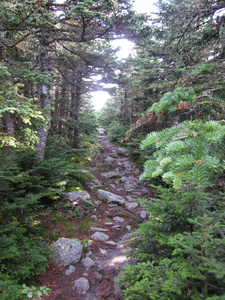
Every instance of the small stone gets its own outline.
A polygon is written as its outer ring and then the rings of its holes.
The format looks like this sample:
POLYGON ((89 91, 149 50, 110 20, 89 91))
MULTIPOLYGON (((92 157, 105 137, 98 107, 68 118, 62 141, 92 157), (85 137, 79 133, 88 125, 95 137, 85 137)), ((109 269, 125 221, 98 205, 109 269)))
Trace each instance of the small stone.
POLYGON ((106 241, 105 244, 112 245, 112 246, 116 246, 118 244, 116 242, 112 241, 106 241))
POLYGON ((74 286, 79 294, 84 294, 82 295, 86 294, 90 287, 89 285, 89 281, 86 278, 82 277, 74 281, 74 286))
POLYGON ((70 274, 71 274, 75 272, 76 268, 74 266, 70 265, 66 268, 65 273, 68 277, 70 274))
POLYGON ((84 266, 88 269, 95 265, 95 263, 91 258, 87 257, 83 259, 81 260, 83 261, 81 261, 84 266))
POLYGON ((130 230, 132 229, 130 225, 127 225, 126 227, 128 231, 132 231, 130 230))
POLYGON ((111 222, 105 222, 105 225, 112 226, 114 224, 111 222))
POLYGON ((123 223, 125 220, 123 218, 119 217, 114 217, 113 219, 114 221, 123 223))
POLYGON ((103 249, 100 248, 100 252, 105 255, 107 254, 107 251, 103 249))
POLYGON ((109 230, 107 229, 95 227, 91 227, 89 228, 93 231, 106 232, 109 230))
POLYGON ((141 218, 143 218, 143 219, 147 217, 147 215, 146 211, 141 211, 140 214, 141 218))
POLYGON ((101 232, 95 232, 91 237, 92 239, 100 241, 105 241, 109 239, 109 236, 101 232))
POLYGON ((121 226, 122 225, 116 225, 112 226, 113 229, 120 230, 121 226))
POLYGON ((124 272, 123 271, 119 271, 121 272, 114 278, 114 293, 116 297, 121 298, 123 296, 122 289, 122 285, 116 282, 117 280, 122 278, 124 272))
POLYGON ((98 281, 99 283, 102 279, 102 275, 100 273, 96 272, 94 273, 95 277, 98 281))
POLYGON ((121 148, 117 148, 117 154, 123 156, 129 156, 130 155, 130 151, 127 149, 121 148))
POLYGON ((122 174, 120 172, 116 171, 112 171, 112 172, 103 173, 100 175, 104 176, 104 177, 109 179, 114 178, 118 178, 122 177, 122 174))
POLYGON ((98 134, 103 135, 107 134, 106 133, 105 129, 103 128, 99 128, 101 127, 97 128, 97 130, 98 134))
POLYGON ((106 163, 110 164, 115 162, 115 158, 114 158, 110 156, 108 156, 105 160, 106 163))
POLYGON ((125 206, 128 210, 132 210, 138 207, 139 205, 139 203, 137 202, 132 202, 130 203, 126 203, 125 206))

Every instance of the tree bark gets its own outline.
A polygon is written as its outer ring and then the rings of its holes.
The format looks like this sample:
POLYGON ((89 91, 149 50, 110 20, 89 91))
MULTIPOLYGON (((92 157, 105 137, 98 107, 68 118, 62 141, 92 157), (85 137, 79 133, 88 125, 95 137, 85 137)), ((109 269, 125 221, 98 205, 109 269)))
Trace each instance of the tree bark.
MULTIPOLYGON (((50 128, 51 108, 50 87, 50 82, 49 82, 44 81, 40 87, 40 107, 44 110, 45 120, 45 125, 39 128, 38 132, 37 133, 38 141, 36 145, 37 153, 37 155, 43 162, 44 158, 45 150, 48 133, 50 128)), ((48 51, 49 42, 47 36, 43 31, 40 40, 41 48, 39 64, 40 62, 40 72, 46 75, 49 74, 50 77, 50 59, 48 51)))

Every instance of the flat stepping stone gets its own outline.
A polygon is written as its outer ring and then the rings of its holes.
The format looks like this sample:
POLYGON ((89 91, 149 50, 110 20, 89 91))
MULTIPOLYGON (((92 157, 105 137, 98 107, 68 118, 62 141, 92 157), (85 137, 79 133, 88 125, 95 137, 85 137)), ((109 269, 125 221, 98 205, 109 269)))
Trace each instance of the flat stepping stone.
POLYGON ((101 175, 108 179, 115 178, 121 178, 122 176, 122 174, 120 172, 116 171, 111 171, 113 172, 102 173, 101 175))
POLYGON ((114 217, 113 219, 114 221, 123 223, 125 220, 123 218, 119 217, 114 217))
POLYGON ((125 206, 128 210, 132 210, 138 207, 139 205, 139 203, 137 202, 132 202, 130 203, 126 203, 125 206))
POLYGON ((91 237, 92 239, 100 241, 107 241, 109 238, 109 236, 101 232, 95 232, 91 237))
POLYGON ((77 204, 81 202, 84 202, 89 204, 93 206, 95 204, 91 201, 91 197, 89 193, 85 191, 75 191, 71 192, 68 192, 64 194, 66 198, 70 200, 73 204, 77 204))
POLYGON ((124 205, 125 203, 125 202, 124 198, 120 196, 115 194, 108 191, 103 190, 99 189, 97 192, 97 196, 101 199, 106 201, 108 203, 117 203, 119 205, 124 205))
POLYGON ((91 227, 89 228, 93 231, 106 232, 109 230, 107 229, 95 227, 91 227))
POLYGON ((87 294, 87 290, 88 291, 90 287, 89 282, 86 278, 82 277, 74 281, 74 286, 79 294, 83 295, 87 294))
POLYGON ((106 241, 105 244, 112 245, 112 246, 116 246, 118 244, 116 242, 112 241, 106 241))
POLYGON ((82 261, 81 261, 84 266, 88 269, 94 266, 95 264, 95 262, 89 257, 85 257, 87 258, 82 259, 82 261))

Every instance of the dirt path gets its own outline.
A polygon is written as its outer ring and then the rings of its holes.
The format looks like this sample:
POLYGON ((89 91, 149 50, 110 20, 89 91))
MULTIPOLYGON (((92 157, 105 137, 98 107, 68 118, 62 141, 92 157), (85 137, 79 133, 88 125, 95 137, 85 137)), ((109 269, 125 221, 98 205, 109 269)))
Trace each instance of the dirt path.
MULTIPOLYGON (((57 300, 70 300, 74 299, 79 300, 123 300, 120 284, 115 283, 115 279, 121 276, 121 271, 125 265, 135 263, 127 259, 126 254, 129 250, 125 242, 129 240, 129 233, 138 227, 138 224, 147 220, 147 215, 143 207, 138 202, 131 200, 138 198, 149 198, 153 195, 144 182, 139 181, 140 170, 129 160, 129 151, 109 143, 107 135, 99 136, 100 150, 98 154, 95 158, 92 165, 94 169, 93 174, 96 179, 87 184, 87 190, 93 199, 99 201, 95 191, 99 188, 123 197, 125 201, 125 205, 111 204, 101 202, 87 218, 87 220, 91 220, 98 229, 110 237, 105 241, 101 241, 95 240, 88 246, 87 251, 81 262, 75 265, 71 273, 63 268, 58 266, 51 262, 48 270, 41 278, 41 283, 51 288, 51 291, 46 299, 57 300), (79 281, 89 285, 85 291, 80 288, 74 283, 79 281), (121 240, 125 243, 120 244, 121 240)), ((90 239, 95 230, 90 227, 82 231, 81 239, 90 239)), ((80 225, 75 220, 76 228, 80 225)), ((80 224, 85 220, 80 220, 80 224)))

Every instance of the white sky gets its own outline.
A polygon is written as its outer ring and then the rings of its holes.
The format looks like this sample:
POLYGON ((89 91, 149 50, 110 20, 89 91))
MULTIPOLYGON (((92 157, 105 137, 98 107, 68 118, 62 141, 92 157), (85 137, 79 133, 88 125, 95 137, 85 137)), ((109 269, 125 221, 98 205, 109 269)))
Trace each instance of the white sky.
MULTIPOLYGON (((133 43, 124 39, 119 39, 121 40, 113 41, 113 46, 122 48, 118 51, 117 55, 119 59, 127 58, 132 52, 132 49, 134 45, 133 43)), ((97 91, 91 93, 91 100, 94 107, 96 111, 101 110, 101 109, 110 97, 109 93, 105 91, 97 91)), ((134 9, 135 9, 137 13, 148 13, 155 12, 156 8, 153 4, 157 2, 157 0, 135 0, 134 5, 134 9)))
MULTIPOLYGON (((118 51, 117 55, 118 59, 121 59, 126 58, 132 53, 132 49, 134 45, 133 43, 129 41, 124 39, 119 39, 121 40, 115 41, 113 42, 113 46, 122 48, 118 51)), ((106 102, 110 97, 110 94, 106 91, 95 91, 97 92, 93 92, 89 95, 91 96, 91 100, 95 109, 95 110, 99 110, 103 107, 106 102)), ((134 9, 135 9, 137 13, 150 13, 156 11, 156 9, 154 5, 153 4, 158 1, 156 0, 135 0, 134 3, 134 9)), ((54 0, 58 3, 64 3, 65 0, 54 0)))

